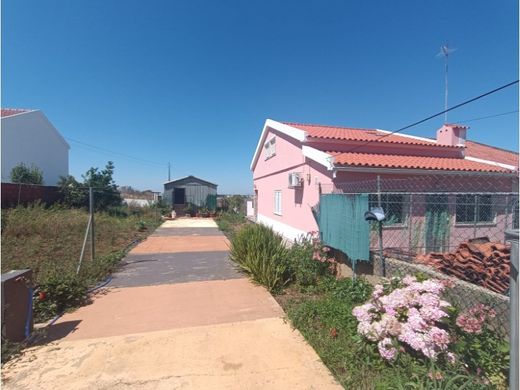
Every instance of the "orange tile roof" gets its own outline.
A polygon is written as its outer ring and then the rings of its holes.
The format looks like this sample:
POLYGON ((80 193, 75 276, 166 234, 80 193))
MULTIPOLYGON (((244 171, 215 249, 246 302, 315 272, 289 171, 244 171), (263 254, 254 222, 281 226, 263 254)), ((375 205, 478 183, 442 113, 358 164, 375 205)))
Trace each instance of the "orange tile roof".
POLYGON ((284 122, 287 125, 306 131, 308 136, 313 138, 322 139, 361 141, 372 141, 386 143, 418 145, 432 146, 446 148, 460 148, 460 146, 443 145, 437 144, 434 140, 430 141, 405 136, 398 134, 391 134, 373 129, 342 127, 307 124, 290 123, 284 122))
POLYGON ((32 111, 33 110, 23 109, 18 109, 6 108, 0 110, 0 116, 2 117, 6 117, 15 115, 26 112, 32 111))
POLYGON ((492 165, 468 160, 460 158, 445 158, 401 155, 366 153, 356 153, 352 152, 348 153, 336 152, 328 151, 327 153, 334 156, 335 165, 340 166, 365 167, 390 168, 399 169, 417 169, 436 170, 459 171, 490 172, 511 173, 512 171, 502 167, 492 165))
POLYGON ((495 147, 468 140, 466 143, 466 156, 469 156, 482 159, 489 160, 518 167, 519 163, 519 155, 518 153, 495 147))

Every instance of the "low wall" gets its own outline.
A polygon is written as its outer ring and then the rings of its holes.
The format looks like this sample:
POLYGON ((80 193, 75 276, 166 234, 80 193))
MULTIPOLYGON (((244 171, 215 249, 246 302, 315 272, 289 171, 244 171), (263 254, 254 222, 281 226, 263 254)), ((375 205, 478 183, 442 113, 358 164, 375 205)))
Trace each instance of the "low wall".
MULTIPOLYGON (((497 315, 493 320, 491 325, 494 330, 505 337, 509 337, 510 323, 510 298, 487 289, 447 275, 438 272, 432 268, 424 265, 416 264, 407 262, 393 258, 385 258, 385 265, 386 277, 401 276, 408 274, 415 275, 413 274, 422 273, 430 277, 443 280, 449 279, 454 283, 454 287, 446 290, 444 298, 462 310, 469 308, 480 303, 489 305, 496 311, 497 315)), ((377 261, 377 254, 373 259, 377 261)))
POLYGON ((39 200, 48 205, 61 201, 63 198, 59 190, 59 187, 53 186, 45 186, 24 184, 8 183, 1 183, 1 208, 15 207, 18 205, 25 205, 39 200))

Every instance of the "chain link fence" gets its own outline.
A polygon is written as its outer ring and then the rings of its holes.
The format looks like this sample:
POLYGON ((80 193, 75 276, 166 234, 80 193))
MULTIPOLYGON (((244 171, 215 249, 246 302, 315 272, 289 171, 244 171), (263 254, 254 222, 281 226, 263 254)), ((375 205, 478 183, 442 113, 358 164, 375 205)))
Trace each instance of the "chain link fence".
POLYGON ((388 277, 420 272, 439 278, 452 278, 454 286, 447 294, 449 299, 461 309, 468 308, 479 303, 490 305, 498 312, 493 327, 506 337, 509 332, 509 307, 510 245, 506 241, 506 230, 519 228, 519 199, 517 178, 513 176, 476 174, 453 175, 420 175, 403 178, 383 178, 376 176, 370 179, 336 183, 327 188, 322 188, 322 194, 368 194, 369 208, 381 207, 384 211, 386 218, 382 225, 382 247, 384 264, 380 262, 380 246, 379 223, 371 222, 369 243, 370 255, 375 273, 388 277))

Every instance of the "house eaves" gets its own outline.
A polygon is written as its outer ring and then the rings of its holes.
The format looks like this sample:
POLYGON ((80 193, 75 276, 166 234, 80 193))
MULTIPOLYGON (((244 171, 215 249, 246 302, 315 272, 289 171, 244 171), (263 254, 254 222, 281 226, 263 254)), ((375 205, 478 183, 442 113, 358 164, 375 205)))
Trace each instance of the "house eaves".
POLYGON ((259 140, 252 160, 250 166, 250 170, 253 171, 260 155, 268 133, 270 128, 271 129, 278 131, 298 141, 303 142, 306 138, 306 132, 304 131, 276 121, 269 119, 267 119, 265 123, 259 140))

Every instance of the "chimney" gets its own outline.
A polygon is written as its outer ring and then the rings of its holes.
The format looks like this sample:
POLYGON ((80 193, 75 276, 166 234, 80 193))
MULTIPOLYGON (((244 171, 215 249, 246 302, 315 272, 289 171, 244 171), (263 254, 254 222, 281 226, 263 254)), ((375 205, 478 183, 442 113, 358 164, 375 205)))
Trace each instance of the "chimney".
POLYGON ((438 144, 442 145, 459 146, 465 146, 466 138, 466 131, 470 127, 454 124, 444 124, 437 132, 436 139, 438 144))

